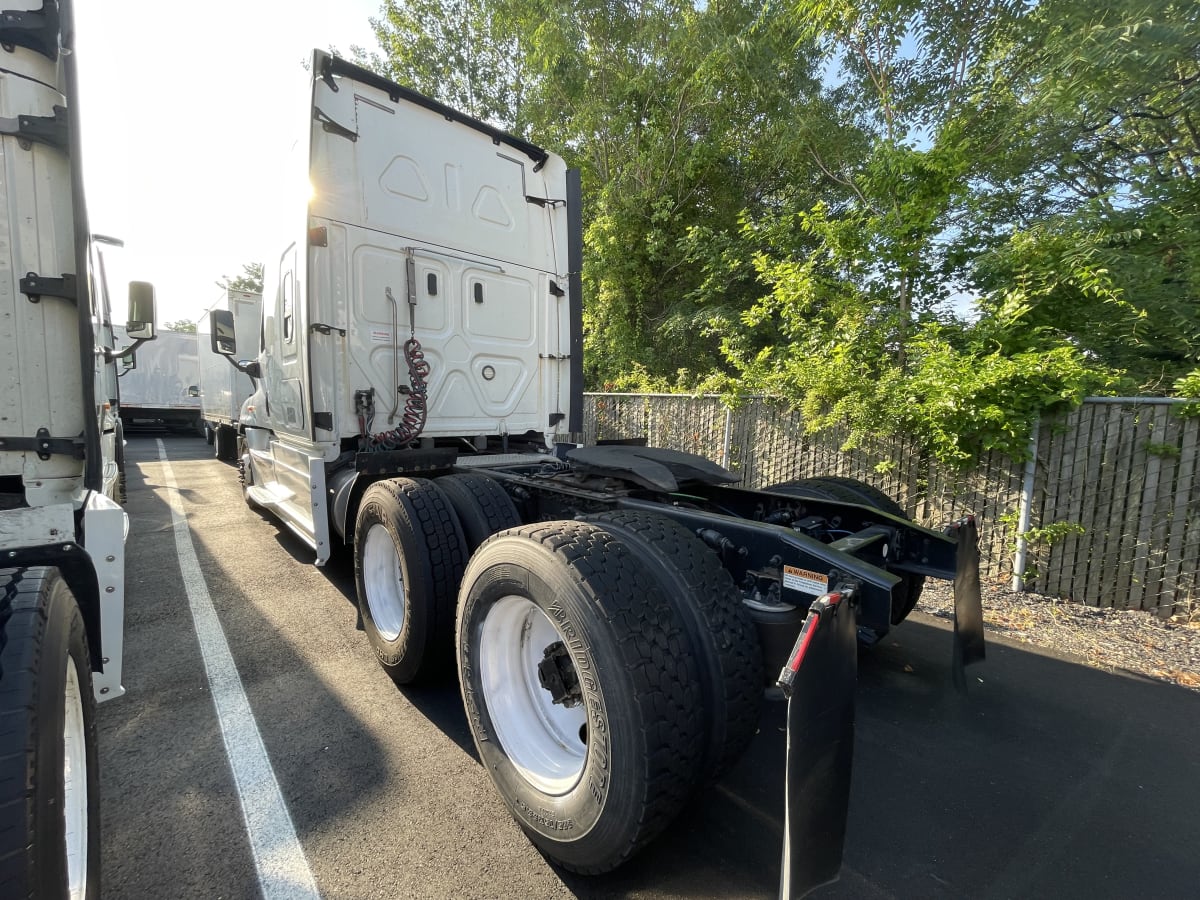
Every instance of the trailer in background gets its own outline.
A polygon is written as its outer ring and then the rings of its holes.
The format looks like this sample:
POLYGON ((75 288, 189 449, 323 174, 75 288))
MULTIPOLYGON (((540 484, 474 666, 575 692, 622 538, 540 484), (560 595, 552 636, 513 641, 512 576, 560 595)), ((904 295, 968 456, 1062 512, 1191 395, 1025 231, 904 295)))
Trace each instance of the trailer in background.
POLYGON ((238 336, 234 358, 238 360, 254 360, 259 352, 259 332, 262 301, 262 294, 226 288, 214 304, 202 315, 198 324, 200 395, 203 429, 208 443, 214 444, 217 458, 228 461, 236 459, 242 407, 255 390, 254 379, 230 364, 227 358, 211 351, 210 317, 214 310, 223 310, 232 313, 238 336))
MULTIPOLYGON (((170 430, 200 433, 202 429, 197 334, 160 330, 156 341, 139 347, 131 357, 133 364, 120 374, 120 418, 126 429, 141 427, 164 427, 170 430)), ((123 347, 132 343, 124 328, 118 325, 115 329, 117 344, 123 347)))

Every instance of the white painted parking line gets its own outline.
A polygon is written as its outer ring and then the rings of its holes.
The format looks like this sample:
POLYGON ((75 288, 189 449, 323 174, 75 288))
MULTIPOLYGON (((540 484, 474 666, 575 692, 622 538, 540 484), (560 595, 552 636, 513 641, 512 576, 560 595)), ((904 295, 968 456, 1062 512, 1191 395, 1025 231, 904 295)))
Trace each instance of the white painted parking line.
POLYGON ((161 438, 156 441, 168 494, 178 558, 210 688, 239 799, 262 894, 265 900, 320 900, 317 887, 281 791, 198 562, 176 481, 161 438))

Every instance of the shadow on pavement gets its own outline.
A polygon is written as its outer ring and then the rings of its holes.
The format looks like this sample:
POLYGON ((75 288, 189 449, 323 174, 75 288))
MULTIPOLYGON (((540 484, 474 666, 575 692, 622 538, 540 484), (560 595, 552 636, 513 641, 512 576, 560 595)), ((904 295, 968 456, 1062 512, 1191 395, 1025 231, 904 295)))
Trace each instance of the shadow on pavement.
MULTIPOLYGON (((127 546, 125 697, 103 705, 98 716, 101 754, 105 898, 255 896, 258 883, 180 572, 169 504, 152 490, 135 463, 158 460, 155 443, 130 441, 127 471, 131 528, 127 546)), ((256 609, 217 558, 193 535, 198 558, 265 742, 276 749, 271 759, 285 796, 305 801, 291 810, 302 839, 311 809, 320 810, 320 821, 348 814, 388 778, 380 748, 352 711, 324 686, 323 679, 256 609)), ((192 502, 179 474, 189 459, 209 459, 203 439, 174 437, 166 444, 181 492, 192 502)))
MULTIPOLYGON (((1195 897, 1200 880, 1200 692, 1132 676, 1108 673, 1013 644, 990 641, 987 662, 969 670, 970 696, 963 698, 950 687, 950 629, 940 621, 917 615, 861 658, 854 779, 842 880, 814 895, 829 898, 1018 898, 1195 897)), ((559 870, 564 885, 578 897, 774 897, 777 890, 783 819, 784 703, 770 702, 747 755, 720 782, 702 789, 673 825, 624 868, 605 876, 584 878, 559 870)), ((350 747, 356 761, 352 768, 302 759, 291 790, 321 793, 335 811, 349 807, 380 783, 379 748, 366 739, 350 747)), ((344 736, 356 729, 356 718, 326 692, 292 694, 282 678, 270 703, 294 706, 292 727, 299 737, 313 727, 344 736)), ((476 758, 455 683, 449 679, 433 687, 396 689, 458 746, 476 758)), ((163 817, 188 813, 187 795, 212 789, 212 784, 182 768, 181 781, 137 786, 163 817)), ((353 605, 353 566, 343 559, 328 565, 323 574, 353 605)), ((149 697, 172 685, 170 672, 139 672, 133 696, 149 697)), ((184 716, 174 747, 186 761, 191 742, 212 741, 184 716)), ((173 852, 167 864, 202 872, 207 856, 188 846, 173 852)), ((284 646, 269 663, 286 671, 303 666, 296 654, 284 646)), ((501 881, 479 884, 479 896, 513 896, 501 881)), ((142 510, 144 531, 165 513, 161 503, 142 510)), ((136 813, 133 799, 118 798, 119 811, 136 813)), ((137 754, 139 741, 122 740, 123 752, 137 754)), ((280 545, 299 543, 280 526, 280 545)), ((137 592, 168 589, 169 585, 142 584, 137 592)), ((463 851, 486 858, 487 845, 463 851)), ((158 704, 188 701, 168 693, 158 704)), ((170 626, 191 631, 187 619, 170 626)), ((456 866, 451 857, 430 865, 456 866)), ((251 677, 271 679, 265 667, 251 677)), ((134 607, 135 619, 153 614, 134 607)), ((142 896, 167 896, 149 888, 142 896)))
MULTIPOLYGON (((973 668, 970 697, 957 696, 949 683, 950 630, 923 617, 905 624, 861 661, 854 778, 842 881, 816 892, 816 897, 1047 897, 1194 897, 1200 880, 1200 757, 1195 750, 1200 718, 1200 693, 1159 682, 1099 670, 992 640, 987 663, 973 668)), ((698 797, 673 827, 623 870, 601 878, 564 877, 579 897, 647 896, 774 896, 782 835, 784 704, 770 703, 750 752, 721 783, 698 797)))

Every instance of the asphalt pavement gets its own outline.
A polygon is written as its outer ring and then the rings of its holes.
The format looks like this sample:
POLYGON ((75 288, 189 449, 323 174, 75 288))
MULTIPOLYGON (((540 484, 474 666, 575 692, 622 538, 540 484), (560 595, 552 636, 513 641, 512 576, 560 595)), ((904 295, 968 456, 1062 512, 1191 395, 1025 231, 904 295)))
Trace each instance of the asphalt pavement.
MULTIPOLYGON (((783 809, 783 703, 769 703, 754 743, 734 771, 694 800, 671 828, 623 869, 587 879, 558 870, 536 851, 509 817, 474 754, 456 684, 401 690, 379 669, 356 622, 352 565, 341 558, 318 570, 305 547, 275 520, 244 505, 234 466, 217 461, 201 438, 140 434, 129 438, 125 696, 99 707, 105 898, 250 898, 261 896, 254 860, 181 572, 159 439, 167 452, 202 575, 297 837, 320 894, 327 898, 768 898, 777 888, 783 809)), ((942 621, 915 614, 861 661, 855 768, 843 879, 815 894, 819 898, 1195 898, 1200 889, 1200 693, 1128 675, 1106 673, 1036 650, 992 640, 985 664, 972 668, 970 696, 962 698, 950 687, 950 633, 942 621)))

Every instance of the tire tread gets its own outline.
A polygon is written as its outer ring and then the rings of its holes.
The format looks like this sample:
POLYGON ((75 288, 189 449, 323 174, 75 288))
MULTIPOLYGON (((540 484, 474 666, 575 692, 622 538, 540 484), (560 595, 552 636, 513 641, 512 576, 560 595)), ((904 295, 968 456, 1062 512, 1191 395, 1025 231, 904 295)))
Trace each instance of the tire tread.
POLYGON ((763 666, 756 628, 741 603, 742 597, 731 576, 709 548, 687 529, 663 515, 631 510, 620 510, 590 516, 587 520, 614 527, 619 538, 632 533, 655 572, 667 575, 665 587, 670 590, 672 582, 682 587, 695 604, 694 610, 682 610, 682 615, 693 617, 693 653, 702 674, 707 663, 714 667, 708 687, 711 742, 704 776, 714 778, 727 771, 746 749, 757 731, 763 700, 763 666))
MULTIPOLYGON (((414 552, 414 559, 405 561, 408 566, 420 568, 424 574, 422 581, 428 590, 427 624, 423 648, 414 648, 421 660, 414 675, 400 678, 402 683, 436 678, 449 668, 453 659, 454 623, 456 599, 467 557, 465 542, 460 525, 445 493, 430 480, 418 478, 394 478, 379 481, 371 485, 368 491, 381 491, 388 494, 400 511, 419 546, 414 552)), ((366 603, 359 585, 360 603, 366 603)), ((412 591, 415 585, 411 584, 405 589, 412 591)), ((394 678, 398 675, 389 669, 394 678)))
MULTIPOLYGON (((625 845, 614 850, 599 864, 582 864, 554 856, 559 865, 581 874, 599 874, 620 866, 673 820, 690 796, 699 773, 703 743, 701 707, 696 670, 684 625, 668 600, 655 594, 655 581, 644 563, 600 524, 577 521, 558 521, 521 526, 495 535, 479 551, 506 537, 517 536, 537 543, 566 566, 610 628, 621 653, 620 664, 634 683, 634 701, 642 708, 640 745, 647 750, 644 756, 645 794, 630 819, 635 824, 625 845)), ((554 848, 531 833, 533 839, 554 855, 554 848)))
POLYGON ((519 526, 521 521, 518 511, 510 496, 494 478, 475 473, 457 473, 439 478, 434 482, 447 496, 461 523, 468 545, 468 552, 472 552, 490 536, 500 531, 519 526))
MULTIPOLYGON (((0 568, 0 898, 34 898, 44 885, 37 869, 38 849, 30 842, 38 775, 34 762, 39 739, 38 679, 49 621, 50 576, 58 573, 50 567, 0 568)), ((90 678, 80 687, 90 695, 90 678)), ((88 658, 84 635, 84 659, 88 658)))

